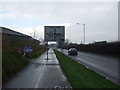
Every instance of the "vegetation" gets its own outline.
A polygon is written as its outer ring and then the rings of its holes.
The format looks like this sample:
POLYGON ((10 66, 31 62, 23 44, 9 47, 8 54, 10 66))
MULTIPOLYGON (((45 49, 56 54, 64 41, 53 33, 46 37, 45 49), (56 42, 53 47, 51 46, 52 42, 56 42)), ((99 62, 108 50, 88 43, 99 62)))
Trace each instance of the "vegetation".
POLYGON ((32 38, 23 37, 15 35, 4 35, 3 33, 2 38, 2 42, 3 40, 2 45, 3 43, 2 47, 4 48, 8 48, 15 47, 24 48, 26 46, 39 47, 39 43, 41 43, 37 40, 32 38))
POLYGON ((2 77, 3 81, 2 79, 3 83, 4 83, 10 79, 12 77, 26 66, 29 64, 29 60, 32 58, 34 58, 40 55, 45 51, 47 50, 45 49, 41 50, 37 50, 33 53, 32 53, 31 57, 32 56, 31 58, 27 57, 30 55, 27 55, 24 57, 14 52, 14 51, 3 49, 2 54, 2 77))
POLYGON ((2 54, 2 75, 3 83, 5 82, 13 76, 18 72, 24 68, 25 66, 29 64, 29 60, 32 58, 34 58, 42 54, 47 48, 45 45, 40 45, 40 41, 33 38, 29 36, 25 35, 21 36, 15 34, 11 34, 7 33, 9 34, 2 34, 2 51, 3 49, 2 54), (26 54, 23 58, 24 53, 23 51, 24 47, 25 47, 28 46, 32 47, 33 51, 31 54, 26 54))
POLYGON ((102 41, 100 42, 96 42, 89 44, 76 44, 74 43, 66 44, 62 47, 65 49, 68 49, 73 47, 77 49, 78 51, 89 52, 95 53, 98 54, 102 54, 114 56, 119 56, 120 58, 120 50, 118 50, 118 48, 120 44, 120 42, 110 42, 102 41))
POLYGON ((3 83, 15 74, 23 68, 28 64, 28 59, 25 57, 21 57, 23 56, 18 55, 13 52, 12 51, 3 49, 2 54, 2 75, 3 83))
POLYGON ((47 50, 48 49, 43 49, 39 50, 35 50, 32 54, 31 52, 31 57, 30 56, 30 54, 27 54, 26 57, 29 58, 37 58, 37 57, 47 50))
POLYGON ((60 63, 62 69, 64 73, 68 79, 68 80, 71 84, 73 88, 118 88, 118 85, 104 78, 104 77, 89 69, 85 68, 86 67, 81 64, 71 59, 70 57, 66 56, 58 51, 56 50, 54 50, 57 57, 60 63))

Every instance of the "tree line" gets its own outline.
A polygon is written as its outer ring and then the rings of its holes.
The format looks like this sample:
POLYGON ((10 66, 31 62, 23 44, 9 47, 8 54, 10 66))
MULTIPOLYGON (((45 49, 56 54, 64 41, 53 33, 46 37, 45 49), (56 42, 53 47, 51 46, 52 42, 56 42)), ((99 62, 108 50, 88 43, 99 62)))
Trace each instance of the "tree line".
POLYGON ((101 42, 96 42, 88 44, 81 44, 71 43, 67 44, 69 43, 64 43, 62 47, 64 49, 76 48, 78 51, 91 52, 96 53, 107 54, 114 55, 118 55, 119 57, 120 53, 120 49, 119 51, 118 49, 120 45, 120 41, 119 43, 118 41, 114 42, 100 41, 101 42))

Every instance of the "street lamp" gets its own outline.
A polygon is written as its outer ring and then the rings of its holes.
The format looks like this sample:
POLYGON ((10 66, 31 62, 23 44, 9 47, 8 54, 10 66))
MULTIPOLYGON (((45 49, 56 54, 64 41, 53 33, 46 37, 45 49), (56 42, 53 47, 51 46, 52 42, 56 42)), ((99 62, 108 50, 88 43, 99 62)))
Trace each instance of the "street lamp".
MULTIPOLYGON (((85 45, 85 24, 80 24, 83 25, 83 39, 85 45)), ((76 23, 78 25, 81 23, 76 23)))

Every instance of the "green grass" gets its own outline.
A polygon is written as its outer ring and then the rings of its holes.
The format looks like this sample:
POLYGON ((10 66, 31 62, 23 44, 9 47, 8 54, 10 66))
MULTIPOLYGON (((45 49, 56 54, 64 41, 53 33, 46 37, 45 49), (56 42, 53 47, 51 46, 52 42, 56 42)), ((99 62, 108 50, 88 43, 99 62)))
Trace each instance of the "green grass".
POLYGON ((64 55, 58 51, 56 50, 54 50, 55 53, 57 58, 58 58, 59 61, 62 69, 69 82, 70 82, 73 88, 116 88, 120 87, 116 84, 104 78, 104 77, 89 69, 85 68, 86 67, 81 64, 73 60, 69 57, 64 55))
POLYGON ((44 50, 35 50, 31 55, 31 56, 30 58, 30 54, 27 54, 24 56, 31 59, 36 58, 42 54, 42 53, 46 51, 46 49, 42 49, 44 50))
MULTIPOLYGON (((31 59, 26 57, 28 56, 24 57, 22 56, 17 54, 12 51, 4 49, 2 51, 2 79, 3 83, 7 82, 8 80, 21 70, 26 66, 29 64, 29 61, 31 59)), ((31 58, 34 58, 42 54, 45 50, 37 50, 37 51, 33 53, 31 58)))
POLYGON ((32 53, 31 57, 32 55, 32 58, 35 58, 39 56, 44 52, 47 50, 45 49, 41 50, 38 50, 33 53, 32 53))
POLYGON ((28 64, 28 59, 25 57, 21 57, 23 56, 18 55, 13 52, 12 51, 3 49, 2 54, 2 75, 3 83, 9 79, 11 77, 15 75, 13 74, 15 74, 23 68, 28 64))

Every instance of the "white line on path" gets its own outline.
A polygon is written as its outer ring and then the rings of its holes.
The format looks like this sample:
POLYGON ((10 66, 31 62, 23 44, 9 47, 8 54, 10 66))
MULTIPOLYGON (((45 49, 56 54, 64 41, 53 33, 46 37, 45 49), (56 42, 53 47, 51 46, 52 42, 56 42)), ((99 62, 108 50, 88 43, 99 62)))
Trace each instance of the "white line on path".
POLYGON ((36 85, 35 88, 38 88, 39 83, 42 77, 46 64, 46 62, 45 62, 42 70, 40 76, 36 85))

